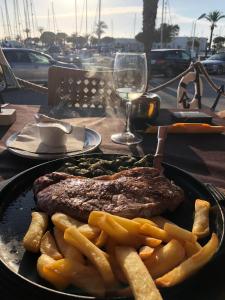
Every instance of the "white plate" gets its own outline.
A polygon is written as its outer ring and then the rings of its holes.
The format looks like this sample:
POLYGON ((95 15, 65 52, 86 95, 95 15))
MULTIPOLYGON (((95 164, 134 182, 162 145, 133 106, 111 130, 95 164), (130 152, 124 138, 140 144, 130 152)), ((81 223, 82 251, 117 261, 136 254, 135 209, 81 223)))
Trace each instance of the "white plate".
POLYGON ((8 139, 7 138, 6 145, 8 151, 14 154, 19 156, 28 158, 33 159, 47 160, 60 158, 63 157, 68 157, 73 156, 77 154, 87 153, 92 151, 98 147, 101 143, 101 135, 97 132, 91 129, 87 128, 85 128, 85 137, 83 150, 66 153, 56 154, 42 154, 32 153, 27 151, 16 149, 9 147, 10 143, 14 141, 19 133, 20 132, 12 134, 8 139))

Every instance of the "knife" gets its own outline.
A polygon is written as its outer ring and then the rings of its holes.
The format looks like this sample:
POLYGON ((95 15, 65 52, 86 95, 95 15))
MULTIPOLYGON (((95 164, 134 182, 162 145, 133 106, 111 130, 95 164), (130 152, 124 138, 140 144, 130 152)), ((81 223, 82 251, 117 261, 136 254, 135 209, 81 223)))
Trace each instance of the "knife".
POLYGON ((153 158, 153 167, 159 170, 160 172, 160 174, 162 174, 164 170, 162 166, 162 162, 164 153, 165 142, 167 135, 168 130, 168 126, 160 126, 158 127, 157 142, 157 146, 156 151, 153 158))

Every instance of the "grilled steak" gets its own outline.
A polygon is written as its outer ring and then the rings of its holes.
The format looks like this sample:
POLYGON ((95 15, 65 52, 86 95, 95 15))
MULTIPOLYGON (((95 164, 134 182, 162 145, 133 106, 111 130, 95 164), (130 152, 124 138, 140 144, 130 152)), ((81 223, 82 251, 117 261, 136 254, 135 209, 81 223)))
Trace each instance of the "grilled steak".
POLYGON ((90 212, 94 210, 100 210, 128 218, 141 217, 148 217, 160 214, 167 210, 173 211, 184 199, 184 194, 181 188, 172 183, 164 176, 160 176, 158 170, 151 168, 139 167, 119 172, 109 176, 104 176, 93 178, 89 178, 70 175, 63 173, 54 172, 38 178, 34 183, 34 191, 38 206, 42 210, 51 215, 56 212, 62 212, 82 221, 87 221, 90 212))

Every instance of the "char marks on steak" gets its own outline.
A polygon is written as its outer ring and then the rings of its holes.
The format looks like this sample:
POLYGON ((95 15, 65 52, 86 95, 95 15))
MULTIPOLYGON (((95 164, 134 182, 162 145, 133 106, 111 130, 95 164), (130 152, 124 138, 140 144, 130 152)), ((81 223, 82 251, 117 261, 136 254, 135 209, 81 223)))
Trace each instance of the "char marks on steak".
POLYGON ((184 199, 184 194, 182 189, 171 182, 165 177, 160 175, 157 169, 144 167, 139 167, 123 171, 110 176, 104 176, 93 178, 89 178, 78 176, 74 176, 64 173, 54 172, 38 178, 34 183, 34 191, 38 206, 42 210, 51 215, 56 212, 63 212, 79 220, 87 222, 90 212, 94 210, 100 210, 128 218, 141 217, 150 217, 154 215, 158 215, 168 210, 173 211, 184 199))

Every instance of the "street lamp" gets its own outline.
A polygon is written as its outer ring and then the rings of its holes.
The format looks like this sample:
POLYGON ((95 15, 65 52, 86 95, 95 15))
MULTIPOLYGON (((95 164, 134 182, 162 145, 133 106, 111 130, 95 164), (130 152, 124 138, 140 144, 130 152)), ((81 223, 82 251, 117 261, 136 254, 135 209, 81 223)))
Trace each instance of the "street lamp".
POLYGON ((205 17, 206 15, 206 13, 204 13, 198 17, 194 22, 193 28, 193 32, 192 45, 192 53, 194 50, 194 45, 195 37, 196 29, 196 25, 197 21, 205 17))

